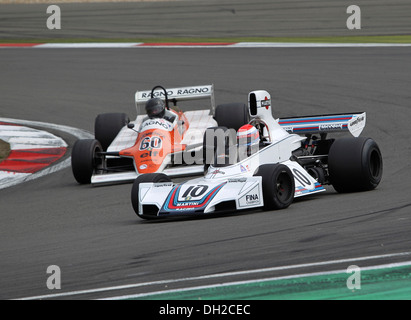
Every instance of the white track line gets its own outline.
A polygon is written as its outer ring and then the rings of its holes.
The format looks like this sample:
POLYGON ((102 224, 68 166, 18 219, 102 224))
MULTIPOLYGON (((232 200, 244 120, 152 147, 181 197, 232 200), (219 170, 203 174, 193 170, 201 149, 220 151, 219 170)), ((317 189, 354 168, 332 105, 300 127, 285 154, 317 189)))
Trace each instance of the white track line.
POLYGON ((86 49, 117 48, 186 48, 256 48, 320 48, 365 47, 410 47, 411 43, 311 43, 265 42, 237 42, 239 43, 223 44, 188 44, 171 44, 173 43, 165 44, 125 43, 49 43, 33 44, 29 46, 20 46, 12 44, 5 46, 0 46, 0 49, 14 48, 27 49, 35 48, 40 49, 68 49, 77 48, 86 49))
MULTIPOLYGON (((306 277, 321 276, 335 274, 346 273, 347 271, 345 268, 340 270, 336 270, 324 272, 320 272, 299 274, 287 276, 266 278, 262 279, 255 280, 237 281, 232 282, 220 283, 209 285, 189 287, 188 288, 165 290, 157 291, 146 293, 130 295, 126 295, 101 299, 97 300, 118 300, 135 299, 143 297, 147 297, 162 294, 166 294, 198 290, 214 288, 218 288, 230 286, 251 284, 252 283, 260 283, 272 281, 284 280, 300 278, 306 277)), ((379 265, 361 268, 361 271, 382 269, 387 268, 387 269, 392 268, 398 267, 407 266, 411 265, 411 261, 400 263, 396 263, 379 265)))
MULTIPOLYGON (((35 296, 22 298, 17 300, 24 300, 49 299, 86 294, 90 294, 108 291, 112 291, 136 288, 157 285, 161 285, 181 282, 203 280, 221 278, 242 275, 247 275, 277 271, 291 270, 292 269, 313 267, 344 263, 348 263, 378 259, 382 259, 406 256, 410 256, 411 252, 403 252, 401 253, 397 253, 391 254, 370 256, 335 260, 312 263, 266 268, 249 270, 234 272, 222 273, 200 276, 175 279, 163 280, 148 282, 117 286, 75 291, 45 295, 35 296)), ((257 282, 260 280, 253 280, 252 281, 257 282)))
MULTIPOLYGON (((4 177, 3 183, 0 184, 0 189, 3 189, 9 187, 28 181, 33 180, 58 171, 66 168, 71 166, 71 157, 68 157, 67 159, 54 165, 51 165, 40 171, 33 174, 28 174, 16 175, 11 177, 4 177)), ((4 122, 9 123, 29 126, 33 126, 65 132, 72 135, 79 139, 93 138, 94 136, 90 133, 84 130, 72 127, 61 125, 42 122, 16 119, 4 118, 0 118, 0 122, 4 122)))
POLYGON ((330 48, 353 47, 407 47, 411 46, 411 43, 286 43, 276 42, 278 43, 270 42, 241 42, 236 44, 230 45, 230 47, 235 48, 330 48))

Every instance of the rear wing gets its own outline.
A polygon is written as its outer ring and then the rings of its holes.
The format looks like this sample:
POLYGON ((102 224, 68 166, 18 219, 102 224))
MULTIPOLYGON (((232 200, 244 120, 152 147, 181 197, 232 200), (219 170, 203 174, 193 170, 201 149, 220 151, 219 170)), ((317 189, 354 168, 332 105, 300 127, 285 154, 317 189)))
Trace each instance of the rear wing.
MULTIPOLYGON (((215 110, 214 85, 204 85, 202 86, 181 87, 177 88, 166 88, 167 94, 167 100, 173 102, 188 100, 209 99, 211 100, 211 109, 213 116, 215 110)), ((147 91, 137 91, 135 94, 135 100, 137 112, 137 115, 145 114, 145 102, 151 98, 151 90, 147 91)), ((153 92, 153 96, 160 98, 164 100, 166 97, 163 89, 158 88, 153 92)))
POLYGON ((286 118, 278 119, 278 123, 289 133, 306 134, 331 133, 332 132, 342 132, 349 131, 354 137, 358 137, 361 133, 365 126, 366 120, 366 112, 360 112, 358 113, 336 114, 326 115, 310 116, 286 118))

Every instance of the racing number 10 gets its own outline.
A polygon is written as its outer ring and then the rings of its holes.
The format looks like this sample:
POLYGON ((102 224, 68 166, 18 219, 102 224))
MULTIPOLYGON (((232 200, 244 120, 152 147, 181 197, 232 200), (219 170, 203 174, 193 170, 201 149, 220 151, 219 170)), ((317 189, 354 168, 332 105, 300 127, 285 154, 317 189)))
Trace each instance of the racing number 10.
POLYGON ((293 171, 294 176, 297 181, 303 186, 311 186, 311 181, 302 173, 298 170, 294 168, 293 171))
POLYGON ((208 188, 208 186, 204 185, 199 185, 197 186, 191 186, 186 190, 182 196, 184 198, 185 198, 189 195, 192 197, 198 197, 204 194, 208 188))

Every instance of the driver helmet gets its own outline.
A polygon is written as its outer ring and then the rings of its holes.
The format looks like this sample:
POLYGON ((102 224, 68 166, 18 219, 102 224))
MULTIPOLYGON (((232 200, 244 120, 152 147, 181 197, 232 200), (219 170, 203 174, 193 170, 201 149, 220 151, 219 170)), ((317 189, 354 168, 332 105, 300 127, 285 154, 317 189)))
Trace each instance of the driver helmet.
POLYGON ((159 98, 150 98, 146 103, 146 107, 145 105, 146 112, 150 119, 151 118, 161 118, 164 116, 165 112, 165 105, 163 101, 159 98))
POLYGON ((258 150, 258 146, 260 141, 260 137, 259 132, 256 127, 253 126, 249 124, 245 125, 244 125, 238 129, 237 134, 237 143, 240 151, 242 149, 247 151, 247 156, 250 156, 251 154, 254 150, 258 150))

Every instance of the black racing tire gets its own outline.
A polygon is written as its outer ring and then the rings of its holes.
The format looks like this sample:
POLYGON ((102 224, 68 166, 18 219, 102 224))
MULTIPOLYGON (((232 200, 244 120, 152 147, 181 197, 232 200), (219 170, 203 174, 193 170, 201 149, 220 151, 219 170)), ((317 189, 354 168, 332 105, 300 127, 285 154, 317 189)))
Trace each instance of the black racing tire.
POLYGON ((72 151, 71 158, 71 162, 72 170, 74 177, 78 183, 83 184, 87 184, 91 183, 91 177, 95 169, 101 160, 101 158, 97 156, 97 153, 102 151, 101 145, 98 140, 92 139, 85 139, 81 140, 77 140, 74 145, 72 151))
POLYGON ((138 176, 135 180, 133 184, 131 194, 131 198, 132 206, 136 215, 140 217, 140 218, 149 219, 150 217, 139 215, 139 187, 141 183, 152 182, 156 183, 161 182, 171 182, 171 181, 170 177, 163 173, 146 173, 148 174, 143 174, 138 176))
POLYGON ((95 138, 96 140, 100 141, 102 147, 105 152, 107 149, 116 137, 122 128, 127 125, 130 121, 129 117, 124 113, 106 113, 104 114, 100 114, 96 117, 94 126, 95 138))
POLYGON ((315 167, 313 167, 307 170, 307 171, 318 183, 323 184, 325 180, 325 173, 323 168, 315 167))
POLYGON ((286 165, 280 164, 264 164, 264 165, 259 166, 254 176, 262 176, 262 184, 264 205, 264 209, 269 210, 275 210, 284 209, 290 206, 293 201, 295 192, 295 182, 294 177, 290 169, 286 165))
POLYGON ((364 137, 354 138, 347 138, 337 139, 331 146, 328 159, 328 165, 330 181, 336 191, 340 193, 367 191, 374 189, 378 186, 382 178, 383 170, 383 162, 380 149, 377 144, 373 139, 364 137))
POLYGON ((231 103, 225 104, 217 105, 215 112, 215 119, 219 126, 226 127, 230 129, 232 128, 237 131, 240 127, 248 123, 249 121, 249 114, 247 106, 243 103, 231 103))

